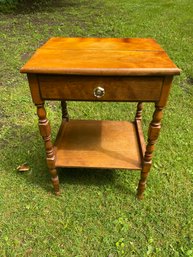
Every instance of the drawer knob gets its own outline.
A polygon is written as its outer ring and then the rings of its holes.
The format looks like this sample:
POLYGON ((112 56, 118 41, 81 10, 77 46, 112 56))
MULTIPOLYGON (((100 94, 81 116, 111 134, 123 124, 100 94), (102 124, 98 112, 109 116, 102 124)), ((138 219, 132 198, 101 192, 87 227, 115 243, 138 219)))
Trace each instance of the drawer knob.
POLYGON ((95 88, 94 91, 94 96, 98 98, 100 98, 104 96, 105 94, 105 89, 99 86, 95 88))

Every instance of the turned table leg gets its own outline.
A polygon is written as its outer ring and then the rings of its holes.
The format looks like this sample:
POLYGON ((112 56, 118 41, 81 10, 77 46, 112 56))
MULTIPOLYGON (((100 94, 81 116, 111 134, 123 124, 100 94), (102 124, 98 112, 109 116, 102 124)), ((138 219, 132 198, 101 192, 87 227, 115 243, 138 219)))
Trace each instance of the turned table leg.
POLYGON ((62 116, 62 120, 67 121, 69 121, 69 116, 67 108, 67 104, 66 101, 62 100, 61 102, 62 116))
POLYGON ((151 167, 152 161, 152 156, 154 149, 154 145, 159 135, 160 130, 161 126, 162 110, 164 108, 157 105, 155 105, 155 112, 154 110, 153 118, 150 124, 148 134, 148 142, 146 148, 145 154, 143 160, 143 164, 141 173, 141 177, 138 185, 137 194, 137 198, 139 199, 143 199, 143 195, 146 185, 146 183, 149 171, 151 167))
POLYGON ((55 156, 54 149, 51 142, 51 130, 49 122, 46 117, 46 111, 44 107, 44 104, 38 104, 37 107, 37 114, 39 118, 39 127, 40 133, 43 139, 45 144, 46 156, 47 163, 51 177, 52 182, 56 196, 60 194, 59 189, 59 181, 57 171, 55 167, 55 156))
POLYGON ((142 114, 143 106, 143 102, 138 102, 137 106, 137 110, 135 118, 135 120, 142 120, 142 114))

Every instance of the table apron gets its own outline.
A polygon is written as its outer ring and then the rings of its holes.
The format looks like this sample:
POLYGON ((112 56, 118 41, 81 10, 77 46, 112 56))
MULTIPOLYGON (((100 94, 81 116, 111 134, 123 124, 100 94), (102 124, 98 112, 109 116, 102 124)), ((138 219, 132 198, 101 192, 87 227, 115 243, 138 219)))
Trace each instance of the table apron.
POLYGON ((143 76, 139 77, 131 76, 127 77, 111 76, 98 76, 58 75, 45 75, 41 74, 43 75, 38 75, 38 81, 40 94, 42 99, 47 100, 67 100, 90 101, 159 101, 162 89, 164 77, 153 76, 143 76), (96 95, 96 89, 103 89, 101 97, 96 95))

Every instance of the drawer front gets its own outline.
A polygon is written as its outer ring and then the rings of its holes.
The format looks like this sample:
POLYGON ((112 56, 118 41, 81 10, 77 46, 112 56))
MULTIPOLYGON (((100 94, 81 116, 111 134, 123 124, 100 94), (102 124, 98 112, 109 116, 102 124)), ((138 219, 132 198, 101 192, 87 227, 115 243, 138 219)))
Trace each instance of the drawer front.
POLYGON ((162 87, 163 77, 114 77, 82 76, 75 76, 67 75, 69 76, 55 75, 39 75, 38 77, 40 92, 42 99, 72 100, 95 101, 155 101, 159 100, 161 92, 162 87))

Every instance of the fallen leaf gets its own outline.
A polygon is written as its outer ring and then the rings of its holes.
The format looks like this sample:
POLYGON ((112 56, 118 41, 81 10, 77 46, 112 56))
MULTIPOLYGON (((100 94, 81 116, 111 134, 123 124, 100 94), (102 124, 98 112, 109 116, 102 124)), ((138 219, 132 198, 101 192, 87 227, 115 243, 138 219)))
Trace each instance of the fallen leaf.
POLYGON ((26 172, 30 170, 30 167, 26 164, 28 163, 24 163, 24 164, 18 166, 17 169, 19 172, 26 172))

